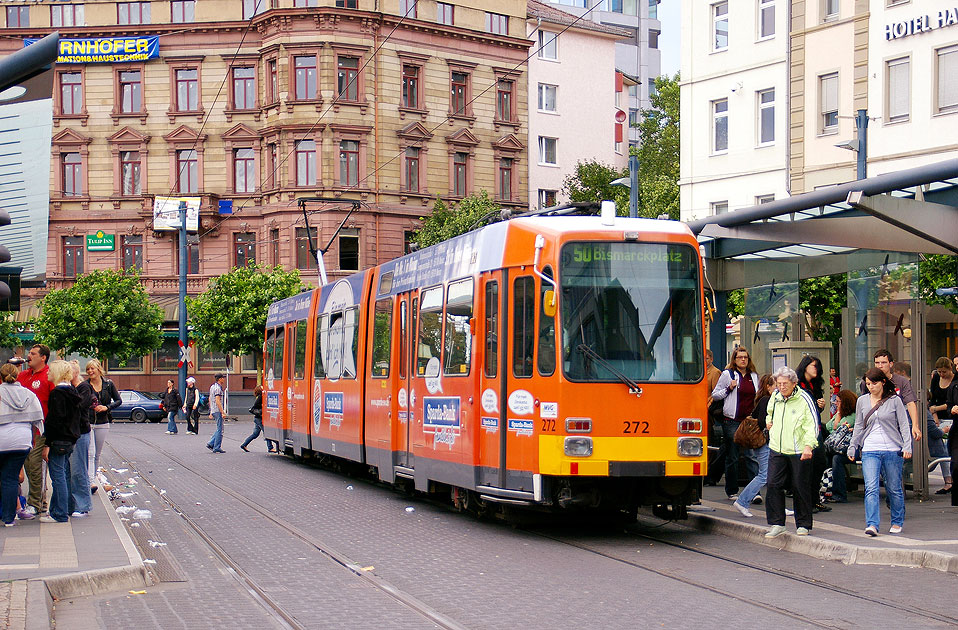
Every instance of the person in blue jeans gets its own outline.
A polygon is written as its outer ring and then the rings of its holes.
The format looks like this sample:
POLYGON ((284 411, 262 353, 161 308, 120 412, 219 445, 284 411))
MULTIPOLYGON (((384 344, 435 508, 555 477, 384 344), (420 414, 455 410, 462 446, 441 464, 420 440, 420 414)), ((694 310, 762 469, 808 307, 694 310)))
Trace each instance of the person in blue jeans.
POLYGON ((891 526, 888 533, 896 534, 902 531, 905 515, 904 496, 902 482, 903 462, 912 456, 912 436, 908 413, 890 378, 877 368, 872 368, 865 374, 865 383, 868 393, 858 399, 856 407, 856 421, 847 457, 854 462, 856 452, 860 446, 865 489, 866 535, 877 537, 880 525, 879 480, 883 476, 891 513, 891 526))
MULTIPOLYGON (((766 443, 760 447, 753 449, 743 449, 742 454, 746 459, 746 465, 754 474, 751 480, 739 494, 733 505, 743 516, 753 517, 749 507, 756 498, 760 499, 759 492, 766 485, 769 454, 768 440, 766 434, 766 443)), ((771 395, 775 389, 775 384, 770 374, 761 376, 755 407, 751 416, 756 419, 760 428, 766 432, 766 425, 767 405, 771 395)))
POLYGON ((721 375, 711 395, 713 400, 723 400, 723 440, 720 448, 719 459, 725 454, 725 488, 728 498, 733 501, 738 498, 739 483, 738 476, 739 448, 734 442, 734 435, 742 419, 752 413, 759 388, 759 378, 749 353, 744 347, 739 346, 733 350, 731 361, 721 375))
MULTIPOLYGON (((844 389, 838 393, 838 407, 831 424, 831 431, 837 430, 840 425, 845 425, 854 430, 856 418, 856 411, 858 396, 850 390, 844 389)), ((827 501, 835 503, 847 503, 847 488, 846 453, 835 453, 832 457, 832 497, 827 501)))
POLYGON ((22 466, 33 445, 33 432, 42 426, 43 411, 38 398, 34 393, 17 382, 19 371, 18 366, 8 363, 0 367, 0 438, 0 512, 4 526, 13 526, 20 502, 19 489, 22 466))
POLYGON ((262 412, 262 386, 257 385, 254 391, 254 401, 249 411, 253 414, 254 426, 254 430, 246 439, 242 444, 240 448, 245 452, 249 452, 247 446, 263 432, 262 412))
POLYGON ((225 376, 221 373, 216 373, 214 382, 209 391, 209 401, 211 414, 211 418, 216 422, 216 428, 210 440, 206 446, 214 453, 222 453, 226 452, 222 449, 224 402, 224 396, 225 376))
POLYGON ((81 433, 80 408, 81 397, 72 383, 73 373, 72 366, 66 361, 58 360, 49 365, 49 381, 55 385, 49 396, 47 416, 44 423, 44 433, 45 443, 42 456, 48 465, 53 491, 49 506, 49 514, 41 516, 40 522, 68 522, 70 515, 70 456, 81 433))
POLYGON ((175 383, 171 378, 167 382, 167 389, 164 393, 163 400, 163 409, 168 412, 168 424, 166 434, 173 435, 177 434, 176 418, 179 410, 183 403, 175 383))

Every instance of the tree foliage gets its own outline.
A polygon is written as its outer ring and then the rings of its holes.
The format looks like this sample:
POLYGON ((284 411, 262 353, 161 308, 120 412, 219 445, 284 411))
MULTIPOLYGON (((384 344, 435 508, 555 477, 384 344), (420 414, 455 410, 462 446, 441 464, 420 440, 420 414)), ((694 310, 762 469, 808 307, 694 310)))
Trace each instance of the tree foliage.
POLYGON ((655 90, 650 96, 651 108, 643 110, 638 126, 640 133, 640 145, 634 150, 639 160, 639 215, 654 218, 664 214, 675 220, 679 219, 680 201, 679 188, 680 166, 680 140, 679 125, 680 101, 679 74, 673 77, 661 76, 655 79, 655 90))
POLYGON ((270 268, 256 265, 237 268, 210 281, 208 289, 195 298, 187 298, 189 321, 193 327, 191 335, 204 349, 236 355, 253 353, 259 368, 259 352, 262 348, 268 308, 271 303, 298 294, 307 287, 302 283, 298 270, 285 271, 281 266, 270 268))
POLYGON ((415 241, 422 249, 470 231, 482 225, 500 220, 498 215, 501 209, 498 203, 491 199, 483 189, 480 193, 471 195, 458 202, 455 208, 449 208, 441 199, 437 198, 430 216, 420 218, 423 222, 422 227, 416 232, 415 241))
POLYGON ((21 345, 21 339, 15 334, 19 331, 19 327, 12 313, 6 313, 0 320, 0 347, 10 348, 14 348, 21 345))
POLYGON ((163 312, 158 306, 151 304, 136 271, 101 269, 79 276, 73 286, 60 290, 51 291, 41 302, 41 314, 33 323, 37 342, 46 344, 54 349, 61 349, 103 359, 114 358, 124 364, 126 360, 149 354, 160 347, 162 340, 160 328, 163 322, 163 312))
POLYGON ((628 168, 620 170, 612 166, 593 160, 577 161, 573 173, 566 176, 563 183, 563 193, 573 202, 600 202, 604 200, 610 200, 615 201, 618 216, 628 216, 629 194, 629 188, 621 186, 613 186, 611 182, 622 177, 628 177, 628 168))
POLYGON ((944 306, 954 313, 958 313, 958 296, 938 296, 934 291, 939 288, 949 288, 958 286, 958 256, 944 255, 930 255, 919 263, 919 270, 917 286, 918 297, 924 300, 929 304, 939 304, 944 306))
POLYGON ((847 274, 841 273, 832 275, 801 280, 799 285, 800 307, 804 313, 808 332, 815 341, 830 341, 836 349, 842 336, 841 311, 847 304, 847 274))

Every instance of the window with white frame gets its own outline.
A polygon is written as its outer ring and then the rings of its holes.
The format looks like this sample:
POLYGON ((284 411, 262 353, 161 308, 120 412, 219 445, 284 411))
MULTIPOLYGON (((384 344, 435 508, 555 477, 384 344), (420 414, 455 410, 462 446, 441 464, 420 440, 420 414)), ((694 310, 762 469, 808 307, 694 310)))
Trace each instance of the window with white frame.
POLYGON ((437 22, 441 24, 450 25, 454 25, 454 5, 442 2, 437 2, 437 22))
POLYGON ((538 53, 538 57, 542 59, 557 60, 557 43, 558 33, 540 30, 538 37, 539 42, 538 53))
POLYGON ((837 19, 839 15, 839 10, 840 0, 821 0, 822 4, 822 21, 829 21, 837 19))
POLYGON ((538 205, 539 209, 552 207, 557 205, 557 190, 547 189, 538 189, 538 205))
POLYGON ((51 25, 54 27, 80 26, 84 25, 84 4, 72 4, 70 5, 55 5, 50 7, 51 13, 51 25))
POLYGON ((775 200, 775 194, 767 194, 765 195, 759 195, 755 197, 755 205, 762 205, 771 202, 775 200))
POLYGON ((720 2, 712 5, 713 17, 713 51, 727 50, 729 41, 728 2, 720 2))
POLYGON ((728 200, 710 202, 711 215, 716 215, 728 212, 728 200))
POLYGON ((243 19, 249 19, 269 9, 269 0, 243 0, 243 19))
POLYGON ((839 89, 839 77, 838 73, 832 73, 820 76, 819 80, 820 100, 821 104, 820 123, 820 133, 834 133, 838 131, 839 89))
POLYGON ((539 146, 539 164, 548 165, 556 165, 557 161, 556 157, 557 151, 557 139, 550 137, 540 136, 538 140, 539 146))
POLYGON ((712 153, 723 153, 728 151, 728 99, 721 99, 712 102, 712 111, 713 120, 712 122, 713 132, 712 153))
POLYGON ((508 16, 501 14, 489 12, 486 12, 486 31, 493 34, 508 35, 508 16))
POLYGON ((407 18, 417 18, 417 10, 418 0, 399 0, 399 13, 407 18))
POLYGON ((758 0, 758 37, 761 39, 773 37, 775 34, 775 0, 758 0))
POLYGON ((774 144, 775 139, 775 89, 769 89, 757 92, 758 110, 758 145, 764 145, 774 144))
POLYGON ((116 4, 118 25, 125 25, 148 24, 151 20, 150 2, 120 2, 116 4))
POLYGON ((543 83, 538 83, 538 110, 545 112, 556 112, 556 108, 557 86, 543 83))
POLYGON ((945 113, 958 111, 958 45, 954 45, 936 50, 936 61, 937 69, 936 78, 937 84, 935 113, 945 113))
POLYGON ((886 111, 885 122, 895 122, 908 121, 910 114, 910 59, 906 57, 886 61, 886 111))

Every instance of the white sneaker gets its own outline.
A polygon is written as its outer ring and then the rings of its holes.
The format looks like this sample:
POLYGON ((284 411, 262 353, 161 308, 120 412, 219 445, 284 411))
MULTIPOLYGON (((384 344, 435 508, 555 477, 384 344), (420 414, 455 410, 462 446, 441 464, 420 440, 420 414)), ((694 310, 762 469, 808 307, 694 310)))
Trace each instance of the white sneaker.
POLYGON ((771 527, 765 535, 765 538, 775 538, 782 535, 786 532, 786 527, 781 525, 772 525, 771 527))
POLYGON ((798 527, 796 533, 799 536, 807 536, 809 535, 809 531, 807 528, 803 527, 798 527))
POLYGON ((174 433, 170 431, 168 431, 164 432, 168 435, 172 435, 174 433))
POLYGON ((71 515, 72 518, 84 518, 90 515, 89 514, 88 512, 74 511, 71 515))
POLYGON ((742 505, 736 500, 732 505, 744 516, 750 518, 754 516, 752 512, 746 507, 742 505))
POLYGON ((785 511, 785 515, 788 516, 792 516, 795 514, 794 510, 786 508, 785 511))
POLYGON ((902 531, 902 526, 900 525, 892 525, 889 530, 889 533, 896 534, 901 533, 902 531))
POLYGON ((30 505, 29 505, 23 510, 26 512, 35 516, 38 514, 37 510, 34 506, 30 505))
MULTIPOLYGON (((39 517, 39 522, 44 523, 61 523, 48 514, 44 514, 39 517)), ((65 523, 69 521, 64 521, 62 523, 65 523)))
POLYGON ((869 526, 865 528, 864 533, 870 536, 875 537, 878 535, 877 527, 873 526, 869 526))

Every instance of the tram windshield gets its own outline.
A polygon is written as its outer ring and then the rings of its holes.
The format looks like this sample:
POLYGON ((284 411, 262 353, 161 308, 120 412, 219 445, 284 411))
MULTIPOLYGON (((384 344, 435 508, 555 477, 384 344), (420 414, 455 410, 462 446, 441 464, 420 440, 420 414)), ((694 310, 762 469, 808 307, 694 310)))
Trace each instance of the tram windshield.
POLYGON ((640 382, 697 382, 703 377, 703 361, 698 257, 690 246, 675 244, 628 242, 572 242, 562 248, 559 271, 563 369, 567 378, 576 381, 622 381, 622 376, 640 382))

